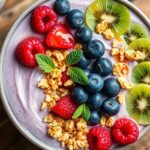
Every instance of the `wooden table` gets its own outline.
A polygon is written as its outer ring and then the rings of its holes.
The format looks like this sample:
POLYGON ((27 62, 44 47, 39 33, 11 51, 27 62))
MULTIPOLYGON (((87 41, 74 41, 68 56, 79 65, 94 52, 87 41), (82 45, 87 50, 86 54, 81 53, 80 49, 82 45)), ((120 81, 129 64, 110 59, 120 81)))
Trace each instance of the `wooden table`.
MULTIPOLYGON (((5 112, 1 103, 0 101, 0 150, 36 150, 40 149, 38 148, 31 143, 20 134, 13 125, 8 118, 5 112)), ((30 5, 36 1, 37 0, 6 0, 5 6, 3 8, 0 12, 0 48, 2 45, 4 40, 6 35, 7 35, 8 31, 13 23, 20 14, 30 5)), ((143 138, 142 137, 139 141, 132 145, 125 149, 128 150, 150 150, 150 144, 149 140, 150 136, 150 131, 146 133, 143 138)), ((150 18, 150 0, 138 0, 134 3, 150 18)))

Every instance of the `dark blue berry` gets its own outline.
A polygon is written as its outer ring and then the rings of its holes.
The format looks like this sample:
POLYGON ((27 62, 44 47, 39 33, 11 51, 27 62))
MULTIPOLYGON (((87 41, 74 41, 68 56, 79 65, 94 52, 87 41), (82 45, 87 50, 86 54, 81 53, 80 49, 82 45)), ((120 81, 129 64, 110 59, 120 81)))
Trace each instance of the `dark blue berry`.
POLYGON ((116 115, 118 113, 120 109, 120 105, 119 104, 115 98, 109 98, 111 99, 106 99, 104 102, 102 108, 103 106, 103 110, 107 115, 112 116, 116 115))
POLYGON ((96 110, 101 107, 101 106, 103 102, 103 96, 99 93, 97 93, 89 97, 88 101, 87 102, 88 105, 91 110, 96 110))
POLYGON ((110 97, 114 97, 118 95, 121 89, 120 85, 116 79, 114 78, 109 78, 104 81, 104 85, 103 90, 106 95, 110 97))
POLYGON ((67 21, 70 26, 71 27, 75 29, 79 28, 83 25, 84 21, 84 16, 83 12, 77 9, 74 9, 70 11, 67 16, 67 21))
POLYGON ((87 89, 89 93, 95 93, 100 92, 103 87, 104 81, 103 83, 103 79, 97 74, 93 73, 88 76, 89 82, 89 83, 90 84, 86 85, 86 89, 87 89))
POLYGON ((85 43, 89 42, 92 38, 93 34, 92 36, 92 32, 90 28, 86 27, 82 27, 78 29, 75 34, 75 39, 81 43, 85 43))
POLYGON ((89 42, 86 47, 86 51, 87 55, 91 58, 98 59, 102 57, 104 55, 105 51, 105 47, 103 43, 101 41, 97 40, 93 40, 89 42))
POLYGON ((62 15, 63 15, 67 14, 70 10, 70 4, 68 0, 56 0, 54 4, 54 8, 57 14, 62 15))
POLYGON ((90 114, 89 124, 94 125, 98 124, 100 121, 101 117, 98 111, 91 111, 90 114))
POLYGON ((76 103, 77 102, 78 104, 82 104, 87 102, 86 101, 88 100, 88 93, 83 89, 84 88, 80 86, 76 86, 73 90, 72 93, 72 97, 76 103))
POLYGON ((83 69, 86 69, 89 65, 91 61, 89 60, 91 59, 86 58, 84 54, 83 54, 80 60, 77 64, 77 66, 83 69))
POLYGON ((100 76, 105 77, 111 74, 112 72, 112 64, 110 60, 106 58, 102 58, 100 59, 96 61, 95 60, 94 67, 95 72, 97 72, 100 76))

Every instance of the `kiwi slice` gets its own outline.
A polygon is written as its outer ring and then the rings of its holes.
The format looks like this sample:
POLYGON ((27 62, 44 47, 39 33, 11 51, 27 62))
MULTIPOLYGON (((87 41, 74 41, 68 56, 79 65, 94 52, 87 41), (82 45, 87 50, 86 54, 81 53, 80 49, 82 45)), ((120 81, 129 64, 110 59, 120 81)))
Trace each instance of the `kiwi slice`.
POLYGON ((150 85, 150 62, 143 62, 134 67, 134 68, 132 72, 132 82, 136 84, 137 84, 141 83, 150 85))
POLYGON ((143 55, 142 56, 141 60, 145 61, 146 60, 150 60, 150 39, 146 38, 141 38, 139 39, 138 39, 129 44, 128 49, 129 50, 139 51, 142 52, 143 55))
POLYGON ((126 97, 126 101, 127 111, 130 117, 137 121, 137 123, 142 125, 146 125, 150 124, 150 86, 145 84, 139 84, 135 86, 128 92, 128 93, 126 97))
POLYGON ((136 23, 131 23, 127 31, 124 35, 124 38, 127 44, 129 44, 135 40, 141 38, 149 38, 149 36, 148 32, 143 26, 136 23))
POLYGON ((93 30, 91 31, 95 31, 96 25, 101 22, 104 21, 106 21, 108 24, 108 28, 112 30, 115 35, 115 36, 119 36, 126 32, 130 24, 130 14, 128 10, 124 5, 120 3, 115 1, 116 0, 96 0, 87 8, 86 15, 86 24, 93 30))

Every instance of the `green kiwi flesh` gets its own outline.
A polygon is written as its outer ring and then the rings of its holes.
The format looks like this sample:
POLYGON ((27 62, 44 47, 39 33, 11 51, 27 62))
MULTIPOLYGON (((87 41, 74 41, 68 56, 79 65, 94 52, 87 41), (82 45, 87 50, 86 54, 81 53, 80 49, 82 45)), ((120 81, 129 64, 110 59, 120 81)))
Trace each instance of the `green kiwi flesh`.
POLYGON ((126 32, 130 24, 130 14, 128 10, 124 5, 120 3, 115 1, 116 0, 96 0, 87 8, 86 15, 86 24, 94 31, 95 31, 96 25, 101 22, 104 21, 105 21, 108 23, 109 29, 110 29, 114 32, 115 36, 119 36, 126 32))
POLYGON ((145 125, 149 125, 150 123, 150 86, 145 84, 137 84, 139 85, 135 85, 127 94, 126 99, 126 103, 127 111, 130 117, 134 119, 138 124, 145 125))
POLYGON ((134 67, 133 71, 132 72, 132 82, 136 84, 137 84, 141 83, 150 85, 150 62, 146 61, 148 62, 142 62, 134 67))
POLYGON ((146 38, 141 38, 139 39, 138 39, 134 41, 129 44, 128 49, 129 50, 139 51, 142 52, 141 62, 142 61, 150 60, 150 39, 146 38))
POLYGON ((149 38, 150 37, 147 30, 141 25, 136 23, 131 23, 127 31, 124 35, 124 38, 127 44, 129 44, 135 40, 141 38, 149 38))

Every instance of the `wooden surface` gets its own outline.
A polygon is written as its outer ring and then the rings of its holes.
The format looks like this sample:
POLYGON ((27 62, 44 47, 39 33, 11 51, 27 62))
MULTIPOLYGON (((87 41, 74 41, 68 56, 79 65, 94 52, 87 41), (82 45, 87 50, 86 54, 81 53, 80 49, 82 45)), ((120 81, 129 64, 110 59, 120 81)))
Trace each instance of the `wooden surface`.
MULTIPOLYGON (((39 148, 38 148, 31 143, 20 134, 12 124, 8 118, 5 112, 1 103, 0 101, 0 150, 39 150, 39 148)), ((6 0, 5 6, 3 8, 0 12, 0 47, 2 46, 3 42, 8 31, 13 23, 20 14, 30 5, 37 0, 6 0)), ((137 142, 134 144, 126 148, 126 150, 150 150, 150 141, 149 143, 150 135, 150 131, 149 131, 137 142)), ((150 0, 138 0, 134 3, 150 18, 150 0)))

